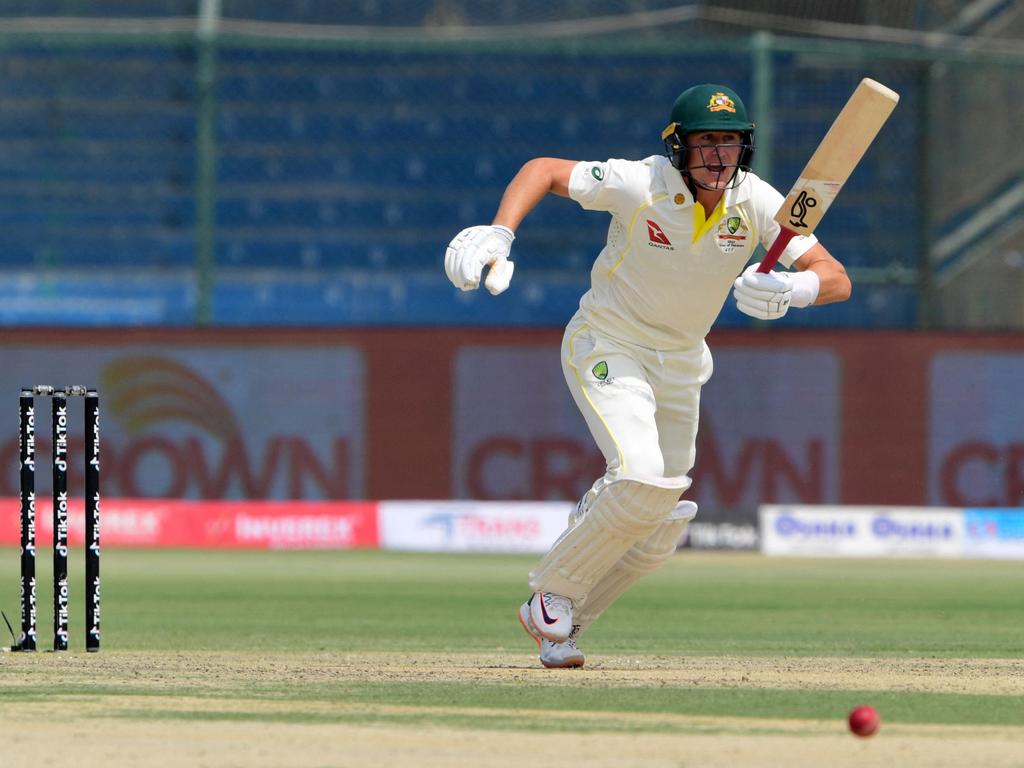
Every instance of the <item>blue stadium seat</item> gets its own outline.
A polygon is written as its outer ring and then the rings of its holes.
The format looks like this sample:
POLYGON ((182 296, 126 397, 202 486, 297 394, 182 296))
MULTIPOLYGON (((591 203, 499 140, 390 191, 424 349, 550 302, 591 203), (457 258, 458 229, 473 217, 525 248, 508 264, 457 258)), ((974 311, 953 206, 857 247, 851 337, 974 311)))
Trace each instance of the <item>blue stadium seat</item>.
MULTIPOLYGON (((603 243, 607 219, 564 200, 545 200, 517 235, 517 289, 492 302, 451 290, 440 268, 445 244, 460 228, 489 221, 505 186, 525 161, 537 155, 593 160, 658 154, 669 104, 691 82, 722 81, 750 94, 748 63, 683 52, 670 58, 651 54, 407 51, 280 48, 253 51, 234 41, 218 50, 216 96, 215 256, 218 272, 215 313, 218 322, 351 323, 397 322, 561 324, 572 312, 587 283, 590 264, 603 243)), ((189 45, 54 50, 30 44, 4 51, 8 77, 0 82, 0 142, 0 263, 8 266, 54 264, 96 271, 98 282, 126 265, 191 271, 196 260, 197 98, 195 51, 189 45)), ((891 136, 857 171, 820 231, 825 242, 852 265, 875 266, 916 259, 917 220, 912 203, 890 192, 896 177, 913 176, 914 111, 900 109, 886 128, 891 136)), ((818 70, 789 55, 776 61, 776 142, 771 180, 783 190, 790 185, 856 82, 851 70, 818 70)), ((259 3, 254 0, 224 0, 227 16, 356 23, 364 4, 259 3)), ((894 291, 856 299, 850 314, 863 323, 900 322, 914 313, 907 295, 894 291)), ((194 0, 127 1, 134 14, 175 15, 194 12, 194 0)), ((913 105, 915 84, 907 75, 887 79, 913 105)), ((839 323, 838 314, 808 313, 808 322, 839 323)), ((26 0, 40 15, 59 1, 26 0)), ((395 3, 383 0, 374 5, 382 12, 395 3)), ((106 286, 99 294, 121 298, 106 286)))

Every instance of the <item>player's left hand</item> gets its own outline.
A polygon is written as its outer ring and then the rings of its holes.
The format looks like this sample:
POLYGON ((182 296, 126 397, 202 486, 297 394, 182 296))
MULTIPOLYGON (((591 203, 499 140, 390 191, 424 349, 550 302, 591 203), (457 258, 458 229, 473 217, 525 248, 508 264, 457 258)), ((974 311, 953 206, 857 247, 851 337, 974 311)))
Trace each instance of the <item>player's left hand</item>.
POLYGON ((739 310, 752 317, 763 320, 774 320, 785 316, 791 304, 793 289, 793 276, 785 272, 758 273, 756 263, 748 266, 741 276, 735 280, 733 294, 739 310))

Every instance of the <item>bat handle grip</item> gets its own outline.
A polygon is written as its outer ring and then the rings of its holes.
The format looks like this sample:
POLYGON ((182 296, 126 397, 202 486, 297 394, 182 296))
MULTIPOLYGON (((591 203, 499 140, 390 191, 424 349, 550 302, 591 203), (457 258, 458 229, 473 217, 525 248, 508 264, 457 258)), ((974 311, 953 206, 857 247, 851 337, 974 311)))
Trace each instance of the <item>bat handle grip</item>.
POLYGON ((760 273, 769 273, 775 265, 785 248, 797 233, 785 227, 781 227, 780 232, 772 244, 758 267, 756 271, 760 273))

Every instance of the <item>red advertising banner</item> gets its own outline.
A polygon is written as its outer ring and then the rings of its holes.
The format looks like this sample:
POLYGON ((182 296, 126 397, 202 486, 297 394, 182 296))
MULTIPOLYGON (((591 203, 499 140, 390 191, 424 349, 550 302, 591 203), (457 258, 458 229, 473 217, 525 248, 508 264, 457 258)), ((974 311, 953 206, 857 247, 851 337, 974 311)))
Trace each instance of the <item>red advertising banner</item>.
POLYGON ((929 460, 929 500, 965 506, 1024 506, 1024 410, 1020 407, 1021 389, 1024 384, 1024 355, 971 350, 936 354, 931 360, 930 371, 928 456, 929 460))
MULTIPOLYGON (((15 402, 21 384, 97 384, 102 399, 102 490, 105 497, 243 501, 357 499, 575 501, 603 470, 603 462, 566 390, 559 368, 561 329, 380 328, 347 330, 251 329, 20 330, 0 345, 5 362, 0 379, 0 413, 8 406, 10 430, 0 434, 0 496, 15 496, 18 486, 15 402)), ((1024 374, 1024 336, 1017 334, 958 334, 787 329, 783 321, 763 330, 711 332, 715 372, 703 391, 692 497, 704 506, 741 508, 763 503, 1018 506, 1024 503, 1024 409, 1017 407, 1019 382, 1024 374)), ((40 411, 37 427, 37 494, 46 495, 49 416, 40 411)), ((73 410, 70 425, 71 489, 81 485, 81 422, 73 410)))
MULTIPOLYGON (((0 391, 15 400, 21 385, 82 385, 99 388, 101 403, 101 448, 104 494, 110 497, 151 497, 205 499, 336 499, 365 497, 364 365, 361 350, 345 344, 281 344, 267 338, 255 344, 197 336, 138 339, 126 332, 110 343, 87 336, 72 344, 40 344, 27 348, 3 347, 13 364, 0 369, 0 391)), ((83 422, 79 397, 69 399, 70 488, 80 487, 83 422)), ((0 433, 0 495, 16 494, 17 432, 0 433)), ((46 398, 36 397, 36 464, 45 467, 51 449, 49 404, 46 398)), ((45 472, 38 472, 37 484, 46 484, 45 472)))
MULTIPOLYGON (((839 421, 841 392, 837 354, 827 348, 793 350, 727 346, 715 353, 716 372, 703 392, 695 485, 688 497, 702 505, 755 507, 766 496, 782 502, 824 503, 838 500, 841 432, 839 421), (770 386, 750 387, 751 371, 757 371, 770 386), (813 381, 815 396, 787 397, 806 386, 813 381)), ((456 357, 454 390, 453 485, 455 498, 493 499, 578 499, 604 470, 604 463, 567 391, 558 359, 551 348, 495 345, 461 348, 456 357)))
MULTIPOLYGON (((163 500, 157 499, 104 499, 101 503, 101 546, 284 549, 333 549, 376 548, 379 544, 376 502, 252 502, 163 500)), ((19 499, 0 499, 0 508, 11 511, 0 518, 0 545, 20 545, 19 499)), ((53 526, 49 499, 37 498, 37 547, 41 553, 52 540, 53 526)), ((69 504, 69 541, 72 546, 82 546, 84 541, 84 511, 82 499, 72 499, 69 504)))

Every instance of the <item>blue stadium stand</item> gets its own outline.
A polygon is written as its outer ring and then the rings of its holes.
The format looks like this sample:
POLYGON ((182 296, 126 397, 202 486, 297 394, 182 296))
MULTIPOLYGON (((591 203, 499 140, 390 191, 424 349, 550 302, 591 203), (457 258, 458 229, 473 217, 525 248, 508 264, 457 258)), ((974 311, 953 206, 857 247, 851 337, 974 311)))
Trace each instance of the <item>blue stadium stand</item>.
MULTIPOLYGON (((444 246, 463 227, 489 221, 506 184, 523 162, 537 154, 593 160, 661 153, 660 132, 677 91, 693 81, 725 81, 749 93, 747 63, 686 54, 675 57, 507 53, 502 54, 297 50, 247 50, 226 45, 218 53, 217 74, 214 323, 299 325, 480 324, 562 325, 571 315, 588 283, 590 264, 603 243, 608 220, 564 200, 546 199, 521 229, 514 252, 518 266, 512 289, 501 297, 458 292, 447 283, 442 266, 444 246)), ((22 278, 0 289, 0 322, 189 323, 195 313, 197 98, 194 51, 190 47, 53 50, 25 45, 4 52, 11 77, 0 80, 0 264, 22 278), (122 270, 149 270, 150 278, 118 279, 122 270), (51 298, 67 294, 63 309, 51 298)), ((913 175, 913 153, 891 150, 874 154, 859 168, 819 231, 831 251, 852 266, 914 265, 919 229, 912 200, 896 192, 895 179, 913 175)), ((775 82, 803 78, 801 89, 780 88, 773 183, 788 188, 854 85, 848 72, 820 73, 783 58, 775 82)), ((857 290, 850 304, 796 316, 789 325, 903 327, 914 323, 914 292, 896 287, 857 290)), ((898 111, 887 129, 892 145, 913 146, 916 128, 909 111, 898 111)), ((730 327, 753 324, 727 305, 720 322, 730 327)), ((185 13, 191 4, 162 1, 153 15, 185 13)), ((887 80, 913 102, 914 83, 887 80)), ((255 5, 225 2, 225 14, 255 5)), ((317 5, 293 4, 316 16, 317 5)))

